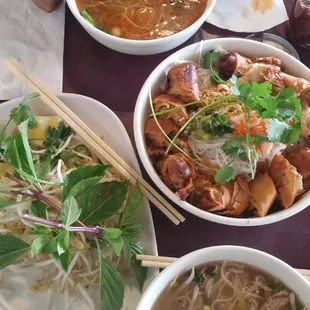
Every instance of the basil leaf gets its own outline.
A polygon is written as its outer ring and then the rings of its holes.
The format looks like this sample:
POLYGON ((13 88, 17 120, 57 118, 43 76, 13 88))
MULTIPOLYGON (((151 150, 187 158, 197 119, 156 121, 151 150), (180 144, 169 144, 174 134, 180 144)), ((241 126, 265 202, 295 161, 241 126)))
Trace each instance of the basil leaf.
POLYGON ((138 222, 144 202, 139 182, 136 182, 136 183, 128 198, 125 209, 124 210, 120 217, 120 220, 119 225, 122 230, 126 227, 129 227, 134 225, 138 222))
POLYGON ((124 296, 124 285, 120 276, 120 275, 108 261, 102 257, 101 253, 99 258, 100 264, 100 291, 101 301, 100 310, 119 310, 122 308, 124 296))
MULTIPOLYGON (((104 173, 105 173, 106 169, 110 167, 109 165, 100 165, 96 166, 79 167, 71 172, 66 178, 64 181, 63 187, 62 200, 64 201, 68 196, 71 189, 77 184, 83 180, 84 180, 95 177, 103 177, 104 173)), ((85 191, 89 190, 92 186, 90 187, 85 188, 85 191)))
POLYGON ((81 195, 82 193, 95 186, 102 178, 102 176, 98 176, 100 177, 94 177, 83 180, 79 182, 71 188, 70 192, 69 192, 68 196, 77 197, 81 195))
POLYGON ((26 243, 22 240, 16 237, 8 235, 3 235, 1 236, 0 237, 0 270, 1 270, 13 263, 16 260, 26 252, 30 247, 30 245, 26 243))
POLYGON ((125 227, 122 228, 123 234, 124 235, 128 238, 130 239, 134 239, 139 236, 141 229, 142 225, 140 224, 136 224, 131 226, 125 227))
POLYGON ((37 126, 37 122, 32 112, 28 106, 29 102, 30 103, 36 98, 40 96, 38 93, 32 93, 26 95, 21 102, 18 107, 12 109, 10 113, 10 119, 14 120, 14 122, 18 125, 27 120, 28 120, 28 124, 29 128, 34 128, 37 126))
POLYGON ((60 265, 65 272, 67 272, 69 267, 70 261, 70 256, 69 249, 62 254, 60 256, 57 252, 53 254, 53 256, 58 264, 60 265))
POLYGON ((0 211, 5 209, 15 204, 15 203, 10 202, 5 199, 1 197, 0 198, 0 211))
MULTIPOLYGON (((25 172, 29 174, 29 175, 33 175, 30 167, 26 158, 26 152, 24 148, 23 142, 21 134, 18 134, 9 140, 7 148, 5 152, 5 158, 9 161, 12 166, 12 167, 15 171, 16 168, 25 172)), ((25 178, 18 173, 16 172, 17 176, 24 180, 25 178)))
POLYGON ((35 164, 35 169, 37 177, 40 178, 40 179, 45 177, 51 169, 51 155, 47 155, 46 158, 39 163, 35 164))
POLYGON ((45 235, 42 235, 40 236, 34 240, 31 246, 31 256, 34 257, 38 254, 39 254, 42 249, 50 242, 50 240, 49 236, 45 235))
MULTIPOLYGON (((23 144, 27 161, 32 175, 35 177, 37 177, 34 165, 32 158, 31 149, 29 143, 27 129, 28 131, 28 126, 29 120, 25 120, 27 121, 22 122, 18 127, 21 134, 23 144)), ((21 154, 19 155, 24 155, 22 154, 21 154)))
POLYGON ((70 242, 70 233, 67 231, 63 231, 59 236, 57 246, 57 252, 60 257, 63 253, 64 253, 69 250, 70 242))
POLYGON ((42 202, 38 200, 32 202, 29 210, 29 214, 35 216, 45 219, 48 219, 48 211, 46 205, 42 202))
POLYGON ((225 165, 217 170, 215 177, 215 182, 218 184, 224 184, 234 179, 236 175, 236 171, 230 166, 229 165, 225 165))
POLYGON ((147 275, 147 268, 146 268, 141 265, 141 261, 138 261, 136 258, 137 255, 145 254, 144 248, 143 247, 139 242, 135 240, 131 240, 125 237, 124 236, 124 240, 128 253, 129 260, 135 277, 137 282, 139 286, 140 291, 144 290, 143 289, 144 283, 146 279, 147 275))
POLYGON ((124 245, 124 241, 121 236, 122 235, 122 231, 120 229, 116 228, 103 228, 104 240, 107 241, 114 250, 116 255, 119 256, 122 250, 124 245))
POLYGON ((92 189, 82 195, 79 205, 82 211, 79 220, 81 220, 84 224, 88 225, 88 224, 92 225, 101 223, 104 220, 110 217, 118 211, 121 207, 126 197, 128 181, 122 182, 112 181, 114 182, 107 182, 95 185, 92 189))
POLYGON ((77 221, 81 213, 81 209, 79 209, 78 203, 74 197, 69 197, 63 202, 61 211, 60 216, 60 218, 64 225, 69 226, 77 221))

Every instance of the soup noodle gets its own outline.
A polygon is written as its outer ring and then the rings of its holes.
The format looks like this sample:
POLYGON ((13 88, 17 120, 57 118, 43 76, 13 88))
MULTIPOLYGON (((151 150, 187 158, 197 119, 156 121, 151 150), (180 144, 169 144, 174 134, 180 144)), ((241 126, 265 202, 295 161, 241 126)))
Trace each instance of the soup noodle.
POLYGON ((293 292, 282 283, 273 277, 255 268, 241 263, 233 262, 216 262, 198 268, 197 271, 193 270, 189 273, 183 274, 172 282, 162 293, 153 307, 152 310, 236 310, 306 310, 307 308, 301 303, 293 292))
POLYGON ((154 39, 168 36, 178 32, 186 28, 199 19, 205 10, 207 4, 207 0, 75 0, 81 14, 86 11, 93 21, 96 27, 105 31, 110 34, 120 37, 129 39, 142 40, 154 39))

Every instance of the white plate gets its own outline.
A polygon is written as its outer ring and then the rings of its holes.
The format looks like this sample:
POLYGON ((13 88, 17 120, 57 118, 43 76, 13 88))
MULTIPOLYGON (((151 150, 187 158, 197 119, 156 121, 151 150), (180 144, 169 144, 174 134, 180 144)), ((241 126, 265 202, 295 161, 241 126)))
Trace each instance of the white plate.
MULTIPOLYGON (((57 96, 97 134, 104 137, 104 141, 135 169, 140 173, 140 170, 136 156, 128 135, 123 125, 116 115, 108 108, 99 102, 90 98, 81 95, 71 94, 62 94, 57 96)), ((65 310, 65 306, 63 300, 63 296, 59 295, 54 291, 52 297, 52 306, 48 308, 48 292, 38 293, 32 293, 28 291, 23 291, 22 277, 15 273, 12 275, 10 271, 5 271, 4 277, 0 287, 0 294, 4 296, 6 300, 13 300, 13 310, 65 310)), ((143 229, 140 240, 148 254, 153 255, 157 255, 157 248, 154 228, 149 204, 146 200, 142 216, 142 223, 143 229)), ((141 293, 134 287, 127 286, 125 291, 126 293, 125 299, 128 303, 124 304, 127 310, 135 310, 138 302, 141 297, 141 293)), ((0 124, 6 123, 11 109, 15 107, 21 102, 21 97, 4 103, 0 105, 0 124)), ((38 99, 30 105, 31 108, 35 115, 56 115, 38 99)), ((79 295, 70 301, 70 309, 86 310, 90 307, 83 307, 79 295)), ((154 269, 149 269, 147 281, 144 288, 156 277, 158 271, 154 269)), ((35 277, 38 273, 38 267, 34 275, 34 270, 30 270, 27 274, 28 285, 32 285, 35 277)), ((95 294, 94 299, 95 303, 99 301, 99 292, 92 292, 95 294)), ((0 309, 7 309, 0 306, 0 309)))

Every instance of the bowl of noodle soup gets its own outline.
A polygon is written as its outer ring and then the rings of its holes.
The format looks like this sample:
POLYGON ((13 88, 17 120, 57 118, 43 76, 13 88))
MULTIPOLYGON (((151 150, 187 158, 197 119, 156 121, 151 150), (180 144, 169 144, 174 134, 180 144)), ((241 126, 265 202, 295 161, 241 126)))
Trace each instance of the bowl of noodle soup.
POLYGON ((113 50, 123 53, 135 55, 148 55, 161 53, 172 49, 180 45, 191 37, 201 26, 210 14, 215 6, 216 0, 182 1, 149 0, 145 1, 140 0, 112 1, 82 0, 67 0, 68 5, 72 13, 85 30, 97 41, 113 50), (174 13, 164 8, 173 4, 184 6, 186 10, 176 10, 174 13), (177 23, 180 14, 182 14, 182 23, 177 23), (201 3, 200 7, 196 9, 191 7, 196 5, 197 3, 201 3), (163 12, 156 9, 163 6, 163 12), (100 12, 101 8, 106 8, 106 11, 100 12), (156 14, 152 14, 154 10, 156 14))
POLYGON ((310 284, 300 273, 281 260, 266 253, 250 248, 235 246, 216 246, 198 250, 181 257, 164 270, 150 285, 137 306, 137 310, 150 310, 165 309, 170 310, 179 309, 199 309, 208 310, 229 309, 233 310, 238 309, 246 310, 251 309, 262 309, 266 310, 283 309, 291 309, 304 310, 309 309, 310 299, 310 284))
MULTIPOLYGON (((134 116, 134 132, 138 153, 147 172, 154 182, 166 196, 183 209, 201 218, 226 225, 241 226, 254 226, 270 224, 287 218, 305 209, 309 204, 310 195, 305 182, 303 191, 298 193, 290 203, 284 207, 286 199, 277 204, 279 197, 271 200, 265 213, 255 214, 248 205, 252 193, 246 190, 250 195, 245 199, 245 211, 238 213, 231 209, 213 209, 209 206, 205 207, 194 200, 190 200, 191 196, 185 199, 181 197, 188 188, 186 183, 179 192, 171 185, 177 185, 174 178, 164 178, 170 168, 165 170, 165 159, 172 155, 178 162, 185 152, 184 139, 193 137, 185 130, 193 130, 188 126, 175 123, 182 120, 184 109, 177 115, 176 120, 163 118, 165 111, 156 112, 159 121, 164 127, 170 126, 167 137, 158 142, 156 146, 163 141, 164 143, 162 148, 153 149, 149 142, 155 135, 151 136, 150 132, 155 128, 157 133, 158 124, 151 122, 154 117, 151 106, 156 108, 155 103, 162 104, 161 108, 176 111, 178 105, 186 103, 188 122, 192 119, 192 115, 199 113, 201 106, 196 109, 190 106, 194 100, 172 94, 178 81, 187 81, 179 77, 186 73, 191 71, 186 69, 196 68, 202 72, 207 69, 201 68, 199 64, 203 62, 203 56, 217 49, 223 50, 227 53, 234 53, 253 59, 277 59, 282 62, 286 75, 304 82, 309 85, 310 77, 310 70, 298 60, 286 53, 278 49, 259 42, 244 39, 232 38, 224 38, 204 41, 200 43, 193 44, 178 51, 159 64, 150 75, 143 86, 137 100, 134 116), (180 158, 179 153, 173 153, 173 147, 171 153, 167 153, 168 148, 178 135, 179 139, 177 146, 182 153, 180 158), (169 99, 172 103, 169 109, 163 106, 169 99), (172 68, 175 74, 169 78, 172 68), (163 166, 157 158, 163 159, 163 166), (162 157, 155 157, 158 153, 162 157), (176 108, 171 108, 174 103, 176 108)), ((229 133, 225 136, 212 138, 213 150, 221 150, 221 146, 217 147, 217 143, 222 145, 222 141, 226 136, 230 139, 235 133, 229 133)), ((269 194, 264 192, 269 186, 259 186, 258 195, 263 198, 269 194)), ((247 174, 250 170, 241 171, 239 163, 244 164, 240 159, 237 166, 234 161, 231 165, 240 170, 240 175, 247 174)), ((292 166, 292 176, 298 176, 298 183, 302 176, 292 166)), ((191 169, 192 165, 186 159, 181 162, 183 166, 191 169)), ((247 187, 247 182, 251 179, 245 179, 239 187, 247 187)), ((201 145, 206 142, 197 139, 193 140, 201 145)), ((293 185, 288 184, 287 190, 294 190, 293 185)), ((267 151, 267 155, 275 154, 279 151, 275 149, 274 153, 267 151)), ((195 152, 190 158, 197 158, 195 152)), ((283 170, 277 168, 273 170, 278 172, 283 170)), ((276 197, 278 188, 274 189, 276 197)), ((265 64, 254 64, 259 67, 265 64)), ((222 85, 213 86, 212 82, 210 87, 217 87, 222 85)), ((191 144, 189 152, 193 151, 191 144)), ((217 190, 219 184, 214 184, 217 190)), ((243 203, 239 198, 239 205, 243 203)), ((210 99, 213 95, 211 89, 210 99)), ((240 179, 235 179, 238 184, 240 179)), ((198 78, 198 85, 201 79, 198 78)), ((212 116, 211 112, 207 117, 212 116)), ((261 127, 255 125, 258 129, 261 127)), ((182 170, 187 172, 191 170, 182 170)))

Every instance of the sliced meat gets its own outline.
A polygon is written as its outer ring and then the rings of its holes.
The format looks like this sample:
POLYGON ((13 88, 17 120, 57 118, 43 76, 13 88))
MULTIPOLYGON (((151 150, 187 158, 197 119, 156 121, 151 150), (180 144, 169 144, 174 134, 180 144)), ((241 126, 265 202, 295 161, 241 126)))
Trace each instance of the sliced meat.
POLYGON ((250 181, 249 186, 249 190, 251 195, 250 202, 251 205, 254 210, 256 216, 260 217, 264 217, 268 212, 270 208, 274 202, 277 196, 277 192, 274 184, 272 180, 266 172, 265 174, 260 174, 256 175, 254 179, 250 181))
POLYGON ((187 103, 187 102, 198 101, 199 99, 199 92, 197 72, 196 66, 190 63, 183 63, 173 66, 168 73, 168 90, 169 94, 175 95, 187 103))
POLYGON ((303 147, 305 148, 298 149, 291 152, 286 156, 287 160, 291 163, 304 178, 306 178, 310 177, 310 149, 307 147, 303 147))
MULTIPOLYGON (((145 127, 145 134, 148 154, 152 157, 158 157, 164 155, 169 144, 169 142, 164 135, 153 118, 151 118, 146 120, 145 127)), ((179 129, 171 120, 163 118, 158 119, 159 124, 164 131, 165 131, 166 135, 170 137, 175 135, 179 129)), ((175 140, 175 144, 186 153, 189 154, 190 150, 187 139, 186 137, 181 137, 175 140)), ((172 147, 170 152, 175 153, 180 152, 177 147, 172 147)))
POLYGON ((237 81, 242 82, 251 82, 255 81, 259 83, 262 83, 266 81, 272 83, 274 92, 277 93, 280 89, 289 87, 293 89, 298 97, 306 88, 310 87, 310 82, 304 79, 292 76, 282 72, 280 67, 274 65, 262 63, 255 63, 247 73, 237 81))
POLYGON ((250 193, 249 190, 248 183, 243 177, 239 176, 238 176, 234 182, 233 185, 233 192, 231 198, 230 204, 228 205, 227 209, 219 213, 221 214, 229 216, 238 216, 245 212, 245 211, 249 206, 250 193))
POLYGON ((294 200, 297 196, 297 195, 301 193, 303 189, 302 182, 302 176, 299 174, 294 166, 290 164, 288 160, 281 155, 275 155, 270 165, 269 170, 269 174, 273 181, 278 192, 280 201, 284 209, 288 208, 293 204, 294 200))
POLYGON ((230 203, 233 191, 234 186, 233 183, 228 183, 224 185, 215 185, 207 187, 204 192, 203 195, 198 203, 198 208, 202 209, 209 212, 218 212, 222 211, 226 209, 230 203))
MULTIPOLYGON (((167 146, 169 145, 169 141, 167 140, 162 132, 153 118, 148 118, 145 123, 145 134, 146 136, 150 141, 153 147, 162 147, 167 146)), ((170 120, 165 118, 160 118, 162 119, 158 119, 159 124, 162 129, 163 129, 167 136, 176 134, 178 132, 179 128, 170 120)))
POLYGON ((166 94, 161 94, 157 96, 156 96, 154 100, 153 99, 153 104, 155 112, 158 112, 163 111, 177 107, 179 109, 176 109, 170 112, 164 114, 165 118, 172 120, 176 125, 180 127, 185 124, 185 123, 188 119, 188 114, 186 109, 184 106, 184 102, 180 99, 172 95, 166 94))
POLYGON ((264 303, 262 307, 259 309, 264 310, 289 310, 291 309, 289 299, 289 293, 286 291, 282 291, 280 292, 275 294, 269 297, 266 303, 264 303))
POLYGON ((220 58, 219 65, 219 72, 221 76, 225 79, 229 79, 232 75, 239 75, 237 76, 243 75, 250 69, 253 63, 253 61, 249 58, 243 56, 235 52, 224 55, 220 58))
POLYGON ((163 180, 168 187, 179 195, 181 199, 186 199, 189 194, 193 190, 192 179, 195 175, 195 168, 192 162, 188 158, 181 154, 173 154, 175 155, 170 155, 163 161, 161 169, 161 176, 163 180))
POLYGON ((281 66, 281 60, 277 58, 273 57, 264 57, 252 59, 243 56, 235 52, 223 56, 220 58, 220 62, 219 71, 221 76, 226 79, 230 78, 233 75, 242 76, 246 74, 252 67, 254 63, 261 63, 276 66, 280 68, 281 66))
POLYGON ((306 89, 301 93, 300 98, 302 106, 305 106, 310 107, 310 87, 306 89))

